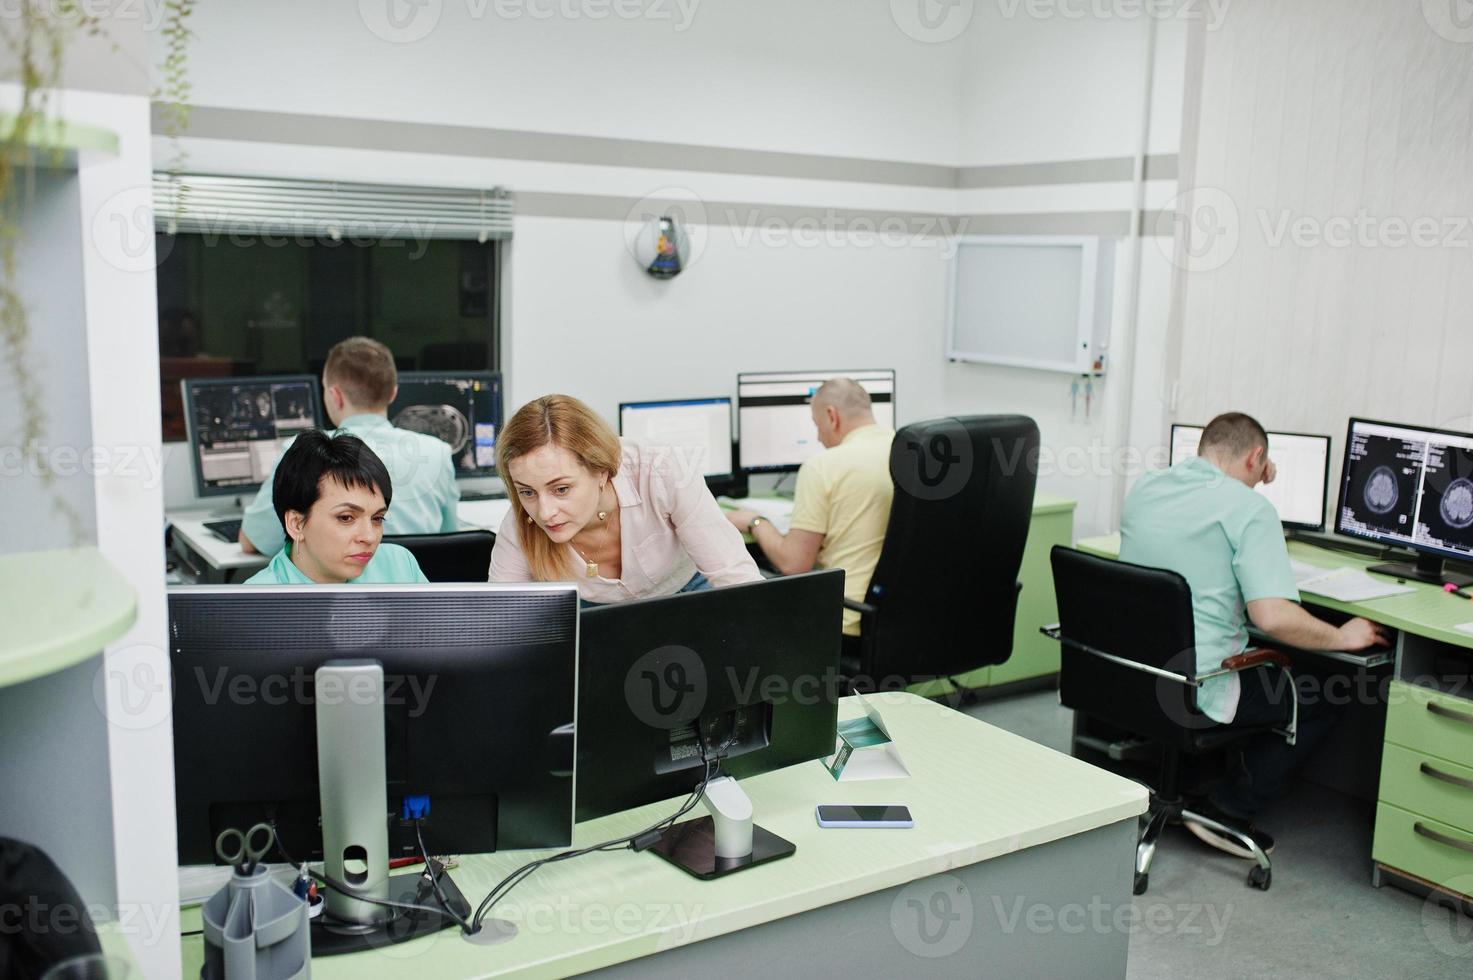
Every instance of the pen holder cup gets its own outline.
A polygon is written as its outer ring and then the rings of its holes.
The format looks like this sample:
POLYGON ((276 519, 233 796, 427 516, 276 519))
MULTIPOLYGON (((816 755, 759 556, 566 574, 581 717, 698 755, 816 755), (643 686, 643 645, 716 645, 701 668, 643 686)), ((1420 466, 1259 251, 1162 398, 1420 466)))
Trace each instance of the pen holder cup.
POLYGON ((208 900, 202 909, 205 961, 200 980, 308 980, 310 976, 310 942, 308 904, 281 883, 272 879, 263 865, 255 867, 250 875, 236 872, 229 883, 208 900))

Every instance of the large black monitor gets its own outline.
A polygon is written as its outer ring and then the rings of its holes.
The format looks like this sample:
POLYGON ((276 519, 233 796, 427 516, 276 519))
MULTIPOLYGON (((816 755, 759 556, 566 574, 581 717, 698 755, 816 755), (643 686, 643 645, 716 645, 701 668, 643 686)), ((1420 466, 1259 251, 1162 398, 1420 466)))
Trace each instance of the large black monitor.
POLYGON ((1365 538, 1387 545, 1408 547, 1419 553, 1417 562, 1376 565, 1368 570, 1442 584, 1473 585, 1473 578, 1446 572, 1444 559, 1473 559, 1473 433, 1352 418, 1349 423, 1335 528, 1338 533, 1365 538))
POLYGON ((193 378, 181 380, 197 496, 253 494, 268 477, 286 442, 303 431, 320 426, 319 381, 310 375, 239 378, 193 378))
POLYGON ((398 392, 388 411, 389 420, 397 427, 436 436, 450 446, 456 477, 463 478, 494 476, 496 472, 496 439, 503 422, 502 386, 499 372, 403 372, 398 375, 398 392))
MULTIPOLYGON (((215 839, 223 829, 275 824, 283 851, 298 861, 323 859, 331 870, 335 854, 324 852, 324 839, 344 837, 341 815, 367 820, 368 834, 383 837, 386 813, 391 815, 382 854, 368 841, 367 873, 392 858, 418 854, 415 822, 402 817, 420 796, 430 812, 422 828, 430 853, 467 853, 566 846, 572 839, 578 601, 573 585, 479 585, 174 587, 169 594, 177 835, 180 864, 215 863, 215 839), (382 666, 381 696, 360 696, 352 680, 333 690, 322 686, 329 668, 360 672, 366 661, 382 666), (333 710, 356 712, 329 732, 320 727, 333 710), (380 774, 375 779, 347 769, 363 761, 380 774), (346 786, 371 795, 365 804, 356 796, 334 796, 346 786), (319 765, 319 745, 333 746, 325 768, 319 765)), ((386 893, 413 895, 420 889, 415 875, 387 880, 386 893)))
MULTIPOLYGON (((1286 528, 1309 531, 1321 531, 1325 529, 1331 437, 1324 435, 1268 431, 1269 456, 1278 471, 1272 484, 1260 484, 1255 488, 1272 503, 1286 528)), ((1185 458, 1196 455, 1204 426, 1172 424, 1169 463, 1173 465, 1185 458)))
MULTIPOLYGON (((707 591, 594 607, 581 613, 580 691, 599 693, 580 698, 577 816, 580 821, 689 793, 702 782, 706 759, 719 761, 719 774, 738 779, 832 755, 835 747, 844 572, 826 570, 707 591)), ((757 827, 754 854, 718 867, 711 862, 711 817, 676 825, 656 852, 705 878, 783 855, 762 851, 763 832, 757 827), (676 856, 682 845, 697 866, 676 856)))
POLYGON ((738 401, 738 467, 745 472, 791 472, 822 450, 811 415, 810 403, 814 393, 824 382, 837 377, 849 377, 864 387, 871 397, 876 423, 892 428, 895 424, 895 398, 896 374, 892 368, 843 371, 797 371, 740 373, 737 379, 738 401))
POLYGON ((681 472, 699 473, 715 493, 730 490, 735 477, 732 431, 732 403, 730 397, 620 403, 619 408, 619 434, 660 450, 671 452, 673 465, 681 472))

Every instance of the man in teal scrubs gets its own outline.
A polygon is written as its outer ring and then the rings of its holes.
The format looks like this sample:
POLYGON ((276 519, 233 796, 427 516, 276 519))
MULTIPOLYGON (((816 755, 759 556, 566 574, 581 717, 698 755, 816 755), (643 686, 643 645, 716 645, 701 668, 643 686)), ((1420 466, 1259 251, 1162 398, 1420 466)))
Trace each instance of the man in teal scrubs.
MULTIPOLYGON (((459 499, 450 447, 436 437, 395 427, 388 421, 388 408, 397 393, 397 372, 392 354, 384 344, 366 337, 351 337, 332 347, 323 369, 323 401, 328 416, 339 432, 350 432, 363 440, 380 458, 393 479, 398 501, 385 525, 388 534, 441 533, 460 529, 455 507, 459 499)), ((244 551, 274 555, 287 544, 273 502, 274 469, 244 513, 238 539, 244 551)))
MULTIPOLYGON (((1315 617, 1296 604, 1299 597, 1277 511, 1253 486, 1275 479, 1265 429, 1246 413, 1228 413, 1214 418, 1202 434, 1197 456, 1140 477, 1127 498, 1122 517, 1121 561, 1175 571, 1184 577, 1192 590, 1195 636, 1195 667, 1198 674, 1218 669, 1223 660, 1249 648, 1248 622, 1283 645, 1309 650, 1358 650, 1386 642, 1379 628, 1360 618, 1335 627, 1315 617)), ((1300 707, 1296 745, 1291 747, 1279 735, 1263 734, 1244 747, 1242 771, 1194 809, 1225 824, 1251 831, 1265 851, 1272 848, 1272 837, 1251 827, 1251 819, 1264 804, 1286 791, 1295 770, 1335 721, 1321 703, 1300 707)), ((1270 667, 1205 680, 1196 695, 1200 711, 1223 725, 1287 724, 1293 714, 1293 688, 1278 669, 1270 667)), ((1188 828, 1210 844, 1240 856, 1251 856, 1239 846, 1198 824, 1188 828)))
POLYGON ((380 458, 361 440, 344 432, 332 437, 316 429, 299 435, 281 459, 273 479, 273 496, 278 518, 290 543, 245 584, 423 583, 427 581, 411 552, 400 546, 381 543, 384 522, 393 494, 392 482, 380 458))

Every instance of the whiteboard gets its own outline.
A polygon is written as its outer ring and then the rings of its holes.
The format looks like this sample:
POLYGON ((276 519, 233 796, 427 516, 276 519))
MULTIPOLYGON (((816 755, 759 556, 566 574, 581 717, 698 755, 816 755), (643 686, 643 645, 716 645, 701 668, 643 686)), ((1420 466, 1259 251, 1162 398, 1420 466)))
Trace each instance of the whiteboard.
POLYGON ((1101 264, 1098 238, 1073 236, 967 236, 960 239, 952 267, 947 356, 952 359, 1079 373, 1089 372, 1104 349, 1095 339, 1101 334, 1100 301, 1108 296, 1108 284, 1098 282, 1101 264))

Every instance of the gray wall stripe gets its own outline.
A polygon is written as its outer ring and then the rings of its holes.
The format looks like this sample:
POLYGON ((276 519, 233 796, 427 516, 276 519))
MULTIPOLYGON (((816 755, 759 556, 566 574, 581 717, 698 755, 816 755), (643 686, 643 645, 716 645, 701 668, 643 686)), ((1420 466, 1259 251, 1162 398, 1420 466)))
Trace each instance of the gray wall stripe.
MULTIPOLYGON (((947 215, 935 213, 876 211, 727 202, 655 201, 609 196, 532 192, 514 194, 517 217, 542 217, 626 221, 674 211, 688 222, 758 231, 769 223, 782 230, 806 225, 811 232, 835 229, 869 234, 890 233, 925 236, 939 234, 1012 234, 1126 236, 1130 229, 1130 211, 947 215)), ((1148 211, 1143 218, 1146 235, 1172 234, 1172 224, 1158 212, 1148 211)))
MULTIPOLYGON (((186 137, 567 163, 942 188, 980 188, 1130 181, 1134 164, 1129 157, 958 168, 930 164, 704 146, 447 125, 194 106, 186 137)), ((1160 155, 1147 159, 1147 179, 1174 179, 1177 156, 1160 155)), ((160 104, 153 105, 154 133, 162 129, 160 104)))

